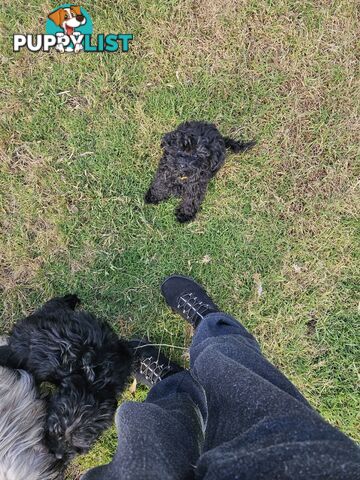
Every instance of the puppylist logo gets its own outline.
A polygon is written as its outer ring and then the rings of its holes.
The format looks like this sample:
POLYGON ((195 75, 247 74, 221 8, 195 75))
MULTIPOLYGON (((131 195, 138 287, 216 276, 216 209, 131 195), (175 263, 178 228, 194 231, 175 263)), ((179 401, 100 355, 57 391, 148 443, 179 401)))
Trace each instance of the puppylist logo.
POLYGON ((36 52, 40 51, 47 52, 54 49, 61 53, 95 52, 128 52, 129 48, 129 43, 133 38, 133 34, 98 34, 95 43, 92 35, 93 31, 93 24, 89 14, 82 6, 71 4, 64 4, 49 13, 46 23, 46 34, 17 34, 13 35, 13 48, 14 52, 18 52, 23 48, 27 49, 32 52, 36 52))

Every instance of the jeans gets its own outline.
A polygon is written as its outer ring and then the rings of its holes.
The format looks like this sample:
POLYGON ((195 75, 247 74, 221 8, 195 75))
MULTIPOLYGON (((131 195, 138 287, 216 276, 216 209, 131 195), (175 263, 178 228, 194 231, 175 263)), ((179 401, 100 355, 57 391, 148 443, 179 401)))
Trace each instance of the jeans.
POLYGON ((155 480, 201 480, 278 480, 292 479, 303 480, 360 479, 360 450, 354 442, 322 419, 312 408, 291 382, 262 355, 257 341, 244 327, 231 317, 223 313, 210 313, 200 324, 195 333, 190 350, 190 371, 183 371, 167 377, 152 388, 144 403, 126 402, 120 406, 116 415, 116 423, 118 434, 118 447, 111 464, 92 469, 83 476, 83 480, 126 480, 130 479, 155 480))

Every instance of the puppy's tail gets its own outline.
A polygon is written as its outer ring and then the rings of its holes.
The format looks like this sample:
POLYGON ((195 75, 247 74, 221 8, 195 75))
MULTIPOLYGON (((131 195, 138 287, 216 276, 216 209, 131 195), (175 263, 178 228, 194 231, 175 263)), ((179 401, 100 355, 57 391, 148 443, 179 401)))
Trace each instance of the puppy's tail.
POLYGON ((251 148, 256 145, 256 141, 243 142, 234 140, 229 137, 223 137, 223 138, 225 142, 225 147, 229 149, 233 152, 236 153, 243 152, 251 148))

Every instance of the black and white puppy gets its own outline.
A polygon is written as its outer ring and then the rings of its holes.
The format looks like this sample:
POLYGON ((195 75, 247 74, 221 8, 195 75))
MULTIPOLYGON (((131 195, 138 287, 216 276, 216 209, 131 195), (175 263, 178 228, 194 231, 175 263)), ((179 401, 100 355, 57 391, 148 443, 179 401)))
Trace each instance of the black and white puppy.
POLYGON ((181 202, 176 211, 176 217, 179 222, 186 222, 194 219, 204 198, 209 181, 219 171, 225 160, 227 148, 236 153, 247 150, 255 145, 254 141, 243 143, 221 135, 215 125, 206 122, 190 121, 182 124, 175 130, 164 135, 161 145, 164 152, 152 183, 145 197, 146 203, 156 204, 172 196, 181 197, 181 202))
POLYGON ((68 460, 77 454, 86 452, 102 432, 111 424, 116 407, 116 399, 124 389, 131 373, 132 363, 132 353, 126 342, 120 339, 106 323, 102 322, 86 312, 73 310, 79 301, 75 295, 66 295, 49 301, 40 309, 15 325, 9 339, 11 355, 5 363, 9 366, 25 369, 33 374, 37 382, 51 382, 58 386, 58 391, 50 400, 48 411, 46 438, 49 446, 58 459, 68 460))

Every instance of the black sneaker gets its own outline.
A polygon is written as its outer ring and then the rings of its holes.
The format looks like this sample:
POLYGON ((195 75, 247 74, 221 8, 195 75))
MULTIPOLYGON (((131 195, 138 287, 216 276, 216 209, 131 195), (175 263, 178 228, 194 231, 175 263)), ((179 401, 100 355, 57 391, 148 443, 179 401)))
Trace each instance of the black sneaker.
POLYGON ((129 341, 130 346, 133 350, 134 354, 134 375, 138 383, 148 386, 150 388, 168 376, 184 370, 184 368, 180 367, 177 363, 173 362, 162 354, 160 350, 153 345, 146 339, 133 339, 129 341))
POLYGON ((196 328, 207 314, 219 311, 218 307, 207 294, 204 288, 192 279, 188 277, 180 275, 172 275, 165 280, 161 286, 161 290, 166 302, 174 311, 178 313, 195 328, 196 328))

